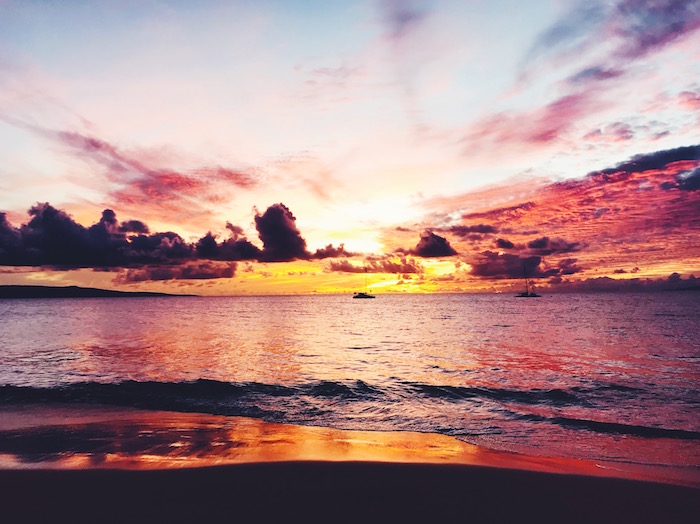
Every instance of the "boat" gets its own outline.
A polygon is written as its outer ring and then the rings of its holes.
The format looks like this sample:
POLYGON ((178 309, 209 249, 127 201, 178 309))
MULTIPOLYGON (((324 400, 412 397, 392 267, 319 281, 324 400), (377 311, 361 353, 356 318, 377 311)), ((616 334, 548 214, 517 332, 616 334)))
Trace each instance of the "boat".
POLYGON ((517 294, 516 297, 520 298, 522 297, 533 298, 537 298, 542 296, 531 291, 525 291, 517 294))
POLYGON ((517 298, 538 298, 542 296, 535 293, 532 285, 527 278, 526 269, 525 265, 523 264, 524 275, 525 283, 525 291, 521 292, 516 295, 517 298))
POLYGON ((352 298, 355 299, 373 299, 376 297, 375 296, 368 293, 367 290, 367 269, 365 266, 364 270, 365 276, 365 291, 361 292, 355 292, 352 298))

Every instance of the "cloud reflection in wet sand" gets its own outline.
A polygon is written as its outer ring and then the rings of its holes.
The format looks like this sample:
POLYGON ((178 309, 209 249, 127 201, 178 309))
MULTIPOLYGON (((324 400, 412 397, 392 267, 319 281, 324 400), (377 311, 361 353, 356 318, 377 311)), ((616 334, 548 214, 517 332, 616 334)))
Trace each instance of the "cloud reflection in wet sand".
POLYGON ((0 419, 0 469, 165 469, 282 461, 351 461, 472 465, 536 471, 652 480, 697 487, 697 481, 689 476, 646 466, 616 464, 573 459, 537 457, 485 449, 443 435, 407 432, 351 431, 265 422, 258 419, 90 406, 3 406, 0 419))

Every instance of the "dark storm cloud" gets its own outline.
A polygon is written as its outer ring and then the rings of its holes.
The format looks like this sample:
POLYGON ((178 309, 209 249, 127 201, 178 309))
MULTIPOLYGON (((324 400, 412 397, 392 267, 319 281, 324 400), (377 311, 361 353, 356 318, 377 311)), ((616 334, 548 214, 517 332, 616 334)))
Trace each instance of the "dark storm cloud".
POLYGON ((195 249, 198 257, 203 259, 229 261, 250 260, 258 259, 261 254, 260 249, 244 238, 238 238, 238 236, 234 236, 219 243, 211 232, 210 232, 196 242, 195 249))
POLYGON ((0 260, 2 260, 3 255, 8 251, 16 249, 21 243, 22 239, 20 230, 12 226, 7 219, 6 213, 0 211, 0 260))
POLYGON ((689 146, 643 154, 635 155, 627 161, 621 163, 614 167, 590 173, 589 175, 603 180, 601 181, 616 180, 618 178, 611 178, 608 176, 620 173, 637 173, 649 170, 657 170, 662 169, 674 162, 683 161, 695 161, 700 160, 700 145, 689 146))
POLYGON ((700 168, 696 168, 695 170, 688 172, 681 173, 675 176, 675 182, 668 181, 660 184, 659 187, 663 190, 679 189, 683 191, 695 191, 700 189, 700 168))
POLYGON ((122 222, 119 227, 119 231, 122 233, 128 233, 147 234, 150 232, 148 226, 142 222, 137 220, 127 220, 129 221, 122 222))
POLYGON ((581 292, 645 292, 691 290, 700 290, 700 279, 691 274, 686 279, 676 272, 665 278, 649 279, 632 278, 628 279, 618 279, 607 277, 590 278, 585 280, 556 282, 551 288, 553 291, 565 293, 572 292, 576 293, 581 292))
POLYGON ((402 258, 398 262, 391 260, 384 260, 377 263, 377 265, 381 270, 381 272, 400 274, 413 274, 422 273, 424 270, 422 265, 417 261, 412 259, 402 258))
POLYGON ((497 247, 503 249, 512 249, 515 247, 514 243, 505 239, 501 238, 498 238, 496 242, 497 247))
POLYGON ((316 259, 334 258, 343 257, 353 256, 356 254, 345 250, 344 244, 341 243, 338 247, 335 247, 331 244, 326 245, 324 248, 317 249, 311 258, 316 259))
POLYGON ((339 260, 335 261, 331 261, 329 264, 328 269, 333 272, 356 273, 370 272, 374 272, 372 266, 368 266, 366 265, 362 266, 353 264, 347 260, 339 260))
POLYGON ((230 262, 226 264, 221 264, 210 262, 200 262, 183 265, 175 266, 148 266, 140 268, 129 269, 123 274, 122 274, 115 280, 120 283, 130 283, 148 281, 185 280, 205 280, 223 278, 232 278, 235 274, 237 266, 235 262, 230 262))
POLYGON ((532 241, 528 243, 528 247, 534 249, 540 249, 546 247, 548 243, 549 239, 547 237, 543 237, 532 241))
POLYGON ((550 238, 545 236, 531 241, 527 245, 527 246, 532 254, 544 256, 559 253, 566 253, 580 250, 581 247, 579 242, 569 242, 561 238, 550 238))
POLYGON ((476 256, 470 263, 472 275, 480 277, 498 279, 517 279, 526 277, 531 278, 544 278, 577 273, 582 270, 576 264, 576 259, 567 259, 560 261, 557 267, 545 268, 540 267, 543 257, 535 255, 523 257, 514 254, 485 251, 476 256))
POLYGON ((94 265, 102 261, 95 260, 97 252, 91 242, 88 230, 76 223, 64 212, 54 208, 47 203, 34 205, 29 211, 30 221, 25 225, 21 226, 22 244, 19 250, 14 253, 18 259, 14 265, 32 265, 35 260, 41 264, 69 266, 94 265))
POLYGON ((260 239, 263 243, 263 248, 255 258, 261 261, 274 262, 284 262, 298 259, 302 260, 319 259, 343 256, 353 256, 353 253, 346 251, 343 244, 337 247, 330 244, 312 254, 308 251, 306 242, 296 225, 296 218, 284 203, 272 204, 262 215, 257 212, 254 220, 260 239))
POLYGON ((691 172, 687 174, 681 174, 676 177, 679 189, 689 191, 694 191, 700 189, 700 168, 697 168, 691 172))
POLYGON ((461 237, 465 237, 475 233, 484 234, 489 234, 498 232, 497 228, 492 225, 488 224, 477 224, 475 225, 458 225, 448 228, 448 231, 451 233, 461 237))
POLYGON ((296 225, 296 219, 290 210, 283 203, 270 205, 263 215, 255 214, 255 224, 260 238, 263 243, 263 250, 260 257, 266 261, 290 261, 296 259, 309 259, 310 255, 307 250, 306 243, 296 225))
POLYGON ((447 239, 436 234, 429 230, 425 230, 421 235, 419 242, 414 248, 404 252, 417 256, 428 258, 450 256, 456 255, 457 253, 447 240, 447 239))
POLYGON ((500 279, 523 278, 526 273, 531 278, 536 276, 535 274, 542 259, 538 256, 531 256, 526 258, 522 258, 517 255, 511 254, 501 254, 489 251, 485 251, 476 257, 470 264, 472 268, 470 274, 480 277, 484 277, 500 279))
POLYGON ((346 260, 331 261, 328 267, 331 272, 359 273, 376 273, 409 274, 417 274, 423 272, 423 268, 418 261, 406 257, 402 257, 397 261, 388 258, 380 260, 372 260, 368 261, 363 265, 355 265, 346 260))
POLYGON ((236 239, 240 236, 243 235, 244 231, 241 227, 233 224, 229 222, 226 222, 226 228, 230 231, 233 238, 236 239))
POLYGON ((115 270, 128 269, 127 281, 220 278, 233 274, 236 264, 195 264, 196 261, 227 261, 254 260, 271 262, 298 259, 317 259, 342 256, 354 256, 341 245, 337 248, 329 244, 312 255, 306 249, 306 244, 295 224, 294 215, 282 204, 271 205, 263 215, 255 215, 256 226, 265 247, 261 250, 242 236, 243 229, 228 223, 226 227, 231 233, 230 238, 218 242, 211 232, 192 244, 173 232, 149 233, 148 225, 136 220, 119 222, 114 211, 106 208, 98 222, 87 228, 77 223, 66 213, 46 203, 38 203, 29 210, 30 221, 19 228, 13 227, 8 221, 5 213, 0 213, 0 266, 30 266, 63 269, 89 268, 115 270))
POLYGON ((579 272, 583 269, 577 265, 577 259, 573 258, 569 258, 561 260, 557 263, 558 270, 560 270, 559 275, 569 275, 574 274, 579 272))
POLYGON ((177 263, 194 257, 193 247, 177 234, 173 232, 164 232, 150 235, 139 235, 129 239, 128 247, 122 253, 125 258, 117 265, 128 266, 136 264, 160 264, 177 263))
POLYGON ((76 223, 70 216, 47 203, 38 203, 29 210, 30 221, 18 229, 12 228, 4 219, 0 231, 0 265, 17 266, 49 266, 70 268, 87 267, 111 267, 123 265, 125 260, 124 253, 129 244, 124 233, 121 233, 113 211, 105 209, 99 222, 88 228, 76 223))

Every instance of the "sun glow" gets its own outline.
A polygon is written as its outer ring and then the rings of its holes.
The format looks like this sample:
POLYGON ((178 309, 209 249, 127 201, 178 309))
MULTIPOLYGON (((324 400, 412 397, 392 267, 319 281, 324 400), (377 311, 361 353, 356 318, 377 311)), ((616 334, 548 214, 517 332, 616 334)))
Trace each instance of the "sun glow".
POLYGON ((634 13, 613 9, 595 10, 596 24, 569 5, 491 3, 476 16, 456 1, 417 7, 401 3, 360 1, 353 10, 339 2, 310 17, 305 7, 198 5, 192 8, 144 3, 118 14, 93 3, 56 10, 44 2, 10 2, 0 17, 0 47, 12 57, 0 78, 0 157, 0 268, 0 284, 37 283, 209 294, 346 293, 358 289, 357 267, 374 263, 369 280, 377 289, 410 292, 503 291, 520 275, 524 258, 542 286, 552 289, 606 277, 638 285, 637 279, 665 281, 675 272, 687 279, 700 272, 700 248, 695 233, 700 226, 700 147, 697 143, 700 63, 695 53, 700 13, 691 1, 672 9, 641 6, 634 13), (572 41, 578 46, 576 60, 569 60, 572 41))

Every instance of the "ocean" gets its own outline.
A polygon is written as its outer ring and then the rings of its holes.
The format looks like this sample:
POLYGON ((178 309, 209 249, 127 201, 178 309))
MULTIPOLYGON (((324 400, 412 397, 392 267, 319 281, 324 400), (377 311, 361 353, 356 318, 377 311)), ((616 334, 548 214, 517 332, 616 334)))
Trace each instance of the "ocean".
MULTIPOLYGON (((487 448, 536 456, 599 460, 685 470, 700 479, 700 301, 697 292, 638 294, 561 294, 532 299, 490 294, 380 295, 374 300, 356 300, 344 295, 309 296, 8 299, 0 301, 0 406, 94 405, 252 417, 266 421, 345 429, 439 433, 487 448)), ((0 453, 8 452, 10 439, 0 435, 0 453)))

